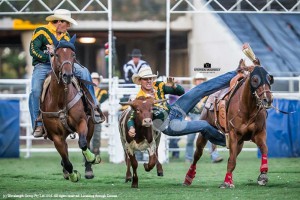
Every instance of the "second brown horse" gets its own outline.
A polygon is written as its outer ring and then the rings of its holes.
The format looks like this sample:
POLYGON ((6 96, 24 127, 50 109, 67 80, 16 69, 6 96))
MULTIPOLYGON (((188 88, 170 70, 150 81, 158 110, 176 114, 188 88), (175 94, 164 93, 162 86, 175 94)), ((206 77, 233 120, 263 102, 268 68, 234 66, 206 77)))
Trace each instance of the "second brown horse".
MULTIPOLYGON (((249 72, 245 76, 240 82, 236 90, 232 90, 228 97, 227 102, 226 114, 227 118, 226 123, 228 131, 229 141, 229 157, 227 165, 227 172, 225 176, 224 181, 219 188, 233 188, 234 186, 232 173, 236 166, 236 159, 243 147, 244 141, 253 141, 257 146, 261 152, 262 156, 260 170, 260 174, 257 181, 259 185, 266 185, 268 180, 267 176, 268 168, 268 162, 267 158, 268 150, 266 143, 266 121, 267 113, 266 109, 270 108, 273 100, 270 89, 273 82, 273 77, 262 67, 258 61, 255 66, 246 67, 244 62, 242 59, 239 64, 244 66, 244 68, 248 68, 249 72)), ((184 185, 190 185, 195 177, 196 171, 196 164, 203 154, 203 150, 207 142, 207 140, 199 133, 196 144, 196 149, 194 155, 194 159, 186 175, 184 185)), ((216 124, 215 111, 205 108, 202 113, 200 119, 207 120, 212 125, 221 128, 216 124)))

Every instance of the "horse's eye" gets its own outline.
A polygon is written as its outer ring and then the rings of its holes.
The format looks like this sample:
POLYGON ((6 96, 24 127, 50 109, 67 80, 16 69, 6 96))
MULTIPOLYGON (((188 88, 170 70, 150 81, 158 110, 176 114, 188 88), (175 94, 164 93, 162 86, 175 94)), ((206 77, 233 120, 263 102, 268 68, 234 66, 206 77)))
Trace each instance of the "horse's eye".
POLYGON ((252 87, 257 88, 259 85, 261 81, 260 77, 256 75, 254 75, 251 79, 251 83, 252 87))

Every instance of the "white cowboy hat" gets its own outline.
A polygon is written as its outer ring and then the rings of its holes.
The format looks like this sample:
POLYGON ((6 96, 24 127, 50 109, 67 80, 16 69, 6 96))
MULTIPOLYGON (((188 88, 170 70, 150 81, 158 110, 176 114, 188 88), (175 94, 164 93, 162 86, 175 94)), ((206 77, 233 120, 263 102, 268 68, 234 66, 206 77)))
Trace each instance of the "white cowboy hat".
POLYGON ((141 77, 142 78, 151 78, 156 79, 158 75, 152 73, 152 71, 150 67, 148 66, 144 66, 146 67, 142 67, 139 71, 138 74, 133 74, 132 79, 133 83, 137 84, 138 85, 142 84, 140 82, 141 77))
POLYGON ((96 72, 92 72, 91 74, 91 78, 94 79, 99 79, 100 81, 104 78, 101 76, 96 72))
POLYGON ((207 79, 202 73, 198 73, 194 76, 194 80, 199 79, 207 80, 205 79, 207 79))
POLYGON ((72 17, 71 19, 71 12, 69 10, 63 9, 58 9, 54 11, 54 14, 47 17, 46 16, 46 21, 47 21, 51 22, 49 21, 60 20, 64 20, 75 25, 79 25, 78 24, 72 17))

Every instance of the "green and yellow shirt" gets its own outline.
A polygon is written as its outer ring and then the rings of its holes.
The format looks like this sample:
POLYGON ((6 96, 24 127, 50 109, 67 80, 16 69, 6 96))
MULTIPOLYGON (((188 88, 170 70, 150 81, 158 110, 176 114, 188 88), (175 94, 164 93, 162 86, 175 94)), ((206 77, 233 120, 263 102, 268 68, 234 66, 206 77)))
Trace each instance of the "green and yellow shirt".
POLYGON ((69 41, 70 39, 69 33, 63 33, 59 36, 56 36, 56 28, 53 24, 49 22, 47 25, 41 26, 34 30, 30 45, 30 55, 31 55, 33 59, 32 64, 34 66, 40 63, 49 63, 49 56, 47 52, 46 54, 47 49, 46 45, 51 44, 52 46, 53 42, 51 36, 52 35, 54 35, 58 41, 62 39, 69 41))
MULTIPOLYGON (((176 95, 180 96, 185 93, 184 88, 178 84, 176 88, 175 88, 168 86, 166 86, 165 82, 159 81, 155 81, 157 82, 153 82, 153 86, 155 98, 156 100, 165 99, 166 99, 165 95, 168 94, 176 95)), ((160 104, 155 104, 153 110, 154 110, 153 114, 153 118, 155 119, 159 119, 163 121, 165 120, 170 110, 170 105, 168 102, 164 102, 160 104)), ((135 112, 132 111, 129 119, 127 123, 127 127, 130 128, 132 125, 134 128, 134 124, 135 112)), ((141 96, 148 97, 146 96, 150 96, 146 93, 141 89, 140 89, 136 97, 137 98, 141 96)))

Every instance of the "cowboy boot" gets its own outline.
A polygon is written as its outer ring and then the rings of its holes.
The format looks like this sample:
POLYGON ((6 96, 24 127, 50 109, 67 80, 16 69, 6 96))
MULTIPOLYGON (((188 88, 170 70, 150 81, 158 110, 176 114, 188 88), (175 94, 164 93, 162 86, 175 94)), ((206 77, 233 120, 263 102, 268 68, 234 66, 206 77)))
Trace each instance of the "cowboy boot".
POLYGON ((95 124, 104 123, 102 122, 106 121, 106 117, 105 116, 102 112, 99 106, 100 105, 95 105, 97 106, 92 106, 92 108, 93 108, 91 113, 92 117, 92 119, 94 123, 95 124))
POLYGON ((37 119, 36 118, 34 130, 32 134, 35 138, 38 138, 43 136, 44 135, 44 131, 42 123, 41 115, 40 113, 37 119), (38 122, 40 122, 39 124, 38 126, 38 122))

